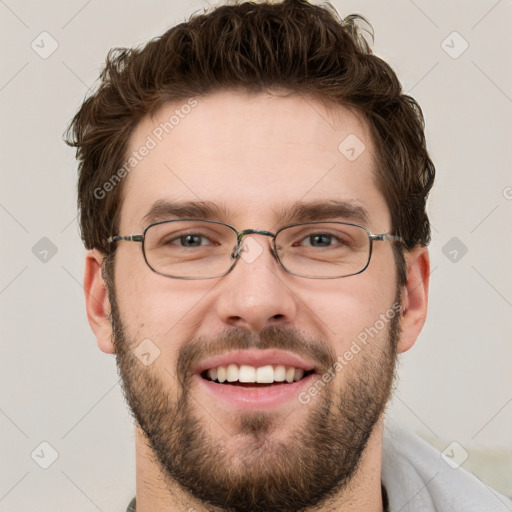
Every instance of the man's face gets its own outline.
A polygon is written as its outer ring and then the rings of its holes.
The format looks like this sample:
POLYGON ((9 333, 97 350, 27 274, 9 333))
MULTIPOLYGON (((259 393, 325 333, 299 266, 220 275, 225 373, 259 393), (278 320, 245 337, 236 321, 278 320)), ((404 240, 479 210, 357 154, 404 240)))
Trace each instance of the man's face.
MULTIPOLYGON (((116 351, 128 401, 165 474, 204 502, 238 511, 296 510, 319 503, 347 483, 357 470, 357 464, 390 393, 400 326, 396 303, 399 297, 392 249, 389 243, 374 243, 371 263, 363 273, 342 279, 310 279, 287 274, 270 253, 270 238, 255 233, 247 247, 251 257, 241 258, 229 274, 215 279, 183 280, 164 277, 151 271, 143 259, 140 244, 119 242, 116 253, 114 287, 110 290, 116 351), (207 379, 206 370, 229 364, 294 368, 305 370, 305 376, 297 381, 268 384, 218 383, 207 379), (361 333, 373 328, 363 344, 361 333), (139 361, 142 346, 146 363, 139 361)), ((158 129, 181 105, 167 106, 138 125, 130 141, 130 153, 147 143, 149 135, 157 144, 128 175, 121 213, 120 235, 139 234, 149 223, 143 219, 157 201, 212 203, 220 209, 217 218, 240 230, 252 228, 275 232, 283 225, 281 219, 299 202, 342 202, 365 209, 367 229, 376 234, 391 231, 389 211, 372 175, 376 160, 367 128, 357 115, 339 106, 334 117, 312 98, 222 93, 197 98, 197 105, 167 134, 158 129), (365 146, 354 147, 357 159, 343 141, 355 141, 354 134, 365 146)), ((356 217, 328 219, 361 223, 356 217)), ((175 218, 164 214, 156 220, 175 218)))

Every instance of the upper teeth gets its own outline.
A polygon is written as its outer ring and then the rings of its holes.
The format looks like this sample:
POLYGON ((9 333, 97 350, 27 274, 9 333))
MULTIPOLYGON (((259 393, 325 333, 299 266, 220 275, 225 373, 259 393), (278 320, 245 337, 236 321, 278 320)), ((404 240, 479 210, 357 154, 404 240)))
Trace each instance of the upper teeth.
POLYGON ((230 365, 209 369, 206 374, 210 379, 215 380, 221 383, 226 382, 234 382, 238 381, 244 383, 266 383, 281 382, 285 381, 289 383, 300 380, 304 374, 304 370, 299 368, 289 367, 282 365, 268 365, 256 368, 252 366, 246 365, 228 364, 230 365))

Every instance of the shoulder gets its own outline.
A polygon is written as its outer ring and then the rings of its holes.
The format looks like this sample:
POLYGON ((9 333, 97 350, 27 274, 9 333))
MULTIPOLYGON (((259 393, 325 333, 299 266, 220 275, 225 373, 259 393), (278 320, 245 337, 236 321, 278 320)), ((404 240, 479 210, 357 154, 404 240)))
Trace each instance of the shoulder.
POLYGON ((401 427, 387 419, 385 425, 383 440, 382 479, 388 493, 391 511, 412 512, 433 512, 437 511, 464 512, 504 512, 512 509, 512 500, 500 494, 458 465, 446 462, 438 451, 414 433, 401 427))

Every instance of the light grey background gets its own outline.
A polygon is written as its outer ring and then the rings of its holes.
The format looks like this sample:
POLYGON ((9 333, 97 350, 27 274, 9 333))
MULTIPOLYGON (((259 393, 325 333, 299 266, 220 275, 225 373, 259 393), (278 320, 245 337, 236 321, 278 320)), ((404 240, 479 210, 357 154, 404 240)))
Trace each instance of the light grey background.
MULTIPOLYGON (((121 394, 114 359, 100 352, 86 320, 81 282, 85 255, 77 231, 75 198, 76 170, 73 151, 61 142, 64 129, 95 80, 110 47, 138 45, 184 19, 205 2, 62 0, 35 2, 0 0, 2 64, 0 75, 0 99, 2 126, 0 205, 1 233, 0 307, 2 320, 0 413, 1 449, 0 511, 124 511, 135 490, 133 428, 121 394), (59 48, 45 59, 39 55, 50 50, 54 38, 59 48), (59 456, 47 470, 39 466, 51 463, 53 449, 59 456)), ((437 181, 428 206, 433 228, 430 309, 427 324, 416 346, 402 357, 399 388, 388 412, 442 449, 455 440, 470 454, 462 466, 512 496, 512 374, 512 271, 511 221, 512 217, 511 129, 512 95, 510 62, 512 1, 347 0, 333 2, 343 16, 353 12, 366 15, 376 29, 375 52, 388 60, 400 76, 405 89, 418 99, 425 112, 429 147, 437 168, 437 181)))

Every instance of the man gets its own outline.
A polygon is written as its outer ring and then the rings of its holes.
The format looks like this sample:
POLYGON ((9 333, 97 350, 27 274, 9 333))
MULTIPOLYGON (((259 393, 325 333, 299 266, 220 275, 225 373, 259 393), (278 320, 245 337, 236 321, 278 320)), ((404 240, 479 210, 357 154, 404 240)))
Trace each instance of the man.
POLYGON ((364 20, 354 16, 340 20, 332 8, 310 5, 304 0, 286 0, 281 3, 243 3, 222 6, 179 25, 140 49, 111 51, 97 91, 86 100, 70 125, 69 143, 77 147, 82 237, 88 250, 84 282, 88 317, 101 351, 116 354, 126 398, 136 421, 137 487, 130 509, 139 512, 212 510, 232 512, 505 510, 484 485, 461 470, 453 471, 430 448, 406 432, 384 429, 384 410, 391 392, 397 355, 412 347, 425 321, 428 295, 430 227, 424 204, 434 181, 434 167, 426 149, 421 110, 414 100, 402 93, 397 77, 387 64, 372 54, 357 25, 364 20))

